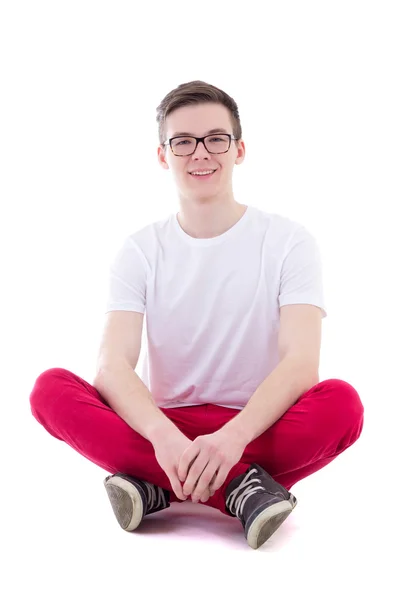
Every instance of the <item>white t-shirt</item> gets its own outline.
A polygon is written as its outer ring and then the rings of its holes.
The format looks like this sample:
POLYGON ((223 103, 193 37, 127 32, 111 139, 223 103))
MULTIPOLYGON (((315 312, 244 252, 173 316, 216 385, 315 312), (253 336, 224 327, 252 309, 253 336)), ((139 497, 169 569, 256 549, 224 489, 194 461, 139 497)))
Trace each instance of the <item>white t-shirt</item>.
POLYGON ((164 408, 191 406, 209 403, 241 410, 258 387, 279 363, 278 350, 279 307, 290 304, 311 304, 321 308, 323 318, 327 316, 323 293, 321 259, 316 239, 300 224, 287 218, 250 206, 235 225, 221 235, 211 238, 193 238, 183 231, 174 213, 131 234, 124 241, 110 267, 109 290, 106 312, 118 310, 144 312, 147 346, 141 377, 149 389, 157 405, 164 408))

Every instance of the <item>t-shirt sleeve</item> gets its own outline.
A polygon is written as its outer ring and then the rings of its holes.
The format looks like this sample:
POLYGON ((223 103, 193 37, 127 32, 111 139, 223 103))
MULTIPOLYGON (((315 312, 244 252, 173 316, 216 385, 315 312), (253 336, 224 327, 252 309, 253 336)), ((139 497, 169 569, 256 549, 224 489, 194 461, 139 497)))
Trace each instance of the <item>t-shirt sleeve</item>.
POLYGON ((109 269, 108 294, 105 313, 115 310, 120 310, 133 311, 145 313, 146 299, 146 278, 147 272, 145 258, 140 249, 131 238, 127 238, 124 242, 114 258, 109 269))
POLYGON ((327 316, 324 297, 323 282, 322 264, 320 252, 318 245, 313 235, 304 227, 300 227, 291 239, 282 265, 280 281, 279 306, 294 304, 310 304, 321 308, 323 319, 327 316))

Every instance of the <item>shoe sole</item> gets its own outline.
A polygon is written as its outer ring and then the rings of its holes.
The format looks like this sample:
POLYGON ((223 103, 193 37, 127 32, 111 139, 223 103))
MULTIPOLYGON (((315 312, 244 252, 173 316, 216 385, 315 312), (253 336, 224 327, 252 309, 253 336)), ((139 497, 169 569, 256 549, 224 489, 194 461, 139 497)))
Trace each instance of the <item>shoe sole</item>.
POLYGON ((140 494, 137 488, 130 482, 118 476, 113 476, 103 482, 115 515, 120 526, 126 531, 132 531, 136 529, 141 522, 143 517, 143 502, 140 494))
POLYGON ((259 514, 251 525, 247 534, 247 540, 250 547, 254 549, 258 548, 268 540, 290 514, 294 508, 290 502, 285 500, 274 504, 263 511, 259 514))

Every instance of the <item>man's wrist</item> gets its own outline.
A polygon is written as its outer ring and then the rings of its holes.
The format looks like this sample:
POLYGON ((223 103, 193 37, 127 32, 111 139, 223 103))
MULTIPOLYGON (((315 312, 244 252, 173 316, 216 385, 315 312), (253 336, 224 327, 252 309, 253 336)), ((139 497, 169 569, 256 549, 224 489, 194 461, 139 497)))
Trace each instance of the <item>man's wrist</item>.
POLYGON ((242 441, 243 445, 246 446, 252 441, 252 439, 248 431, 243 427, 241 423, 235 420, 236 416, 234 418, 226 423, 221 429, 228 433, 233 437, 238 438, 242 441))
POLYGON ((175 433, 180 431, 170 419, 164 415, 165 418, 159 420, 150 427, 148 429, 146 433, 147 439, 153 444, 160 439, 164 438, 171 433, 175 433))

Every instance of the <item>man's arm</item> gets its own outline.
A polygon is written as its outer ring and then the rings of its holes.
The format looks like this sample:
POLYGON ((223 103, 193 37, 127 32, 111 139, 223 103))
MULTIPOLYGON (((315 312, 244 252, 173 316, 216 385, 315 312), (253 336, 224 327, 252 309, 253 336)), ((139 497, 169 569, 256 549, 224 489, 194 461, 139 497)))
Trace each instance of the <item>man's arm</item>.
POLYGON ((155 402, 149 390, 127 361, 123 360, 115 361, 104 366, 99 372, 94 380, 93 385, 116 413, 133 429, 152 443, 161 436, 162 437, 171 430, 180 431, 175 425, 160 409, 155 402))
POLYGON ((231 431, 233 435, 241 435, 249 443, 275 423, 297 400, 304 393, 319 382, 319 365, 321 341, 321 311, 319 307, 307 304, 282 306, 280 311, 279 349, 280 362, 256 390, 240 413, 225 425, 223 429, 231 431))

